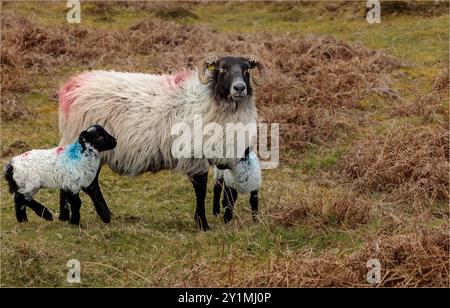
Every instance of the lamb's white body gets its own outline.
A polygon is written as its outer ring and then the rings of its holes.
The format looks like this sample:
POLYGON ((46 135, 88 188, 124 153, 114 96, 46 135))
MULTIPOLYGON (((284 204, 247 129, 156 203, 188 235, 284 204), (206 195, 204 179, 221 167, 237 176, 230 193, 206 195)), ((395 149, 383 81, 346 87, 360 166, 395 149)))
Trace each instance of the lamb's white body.
MULTIPOLYGON (((133 176, 148 171, 158 171, 164 169, 178 169, 189 175, 205 173, 211 164, 220 164, 233 165, 239 159, 233 158, 212 159, 205 158, 175 158, 171 152, 172 143, 177 136, 171 136, 171 128, 177 123, 181 122, 193 127, 194 116, 202 115, 203 127, 208 123, 215 122, 225 127, 225 123, 241 123, 245 125, 256 122, 257 114, 255 104, 252 97, 245 102, 237 104, 233 103, 219 104, 215 101, 208 86, 200 83, 196 71, 184 72, 174 75, 158 75, 134 73, 122 73, 110 71, 93 71, 81 74, 64 86, 60 93, 60 128, 61 138, 60 145, 65 145, 74 141, 80 129, 94 123, 102 125, 117 138, 117 145, 115 149, 102 154, 102 161, 108 164, 112 170, 121 174, 133 176)), ((219 138, 219 143, 226 139, 224 135, 219 138)))
POLYGON ((249 193, 258 190, 261 184, 261 169, 259 161, 255 153, 251 152, 246 158, 237 163, 235 167, 231 169, 227 169, 221 170, 216 167, 214 170, 214 179, 219 180, 223 179, 226 185, 234 189, 240 193, 249 193))
POLYGON ((18 192, 24 195, 26 199, 31 199, 34 194, 41 188, 57 188, 70 191, 75 194, 79 192, 81 188, 89 186, 94 179, 100 165, 100 155, 98 151, 86 144, 87 148, 85 151, 81 151, 81 146, 78 142, 65 147, 61 147, 45 150, 32 150, 21 155, 14 157, 10 163, 13 167, 14 171, 13 178, 18 187, 18 192))

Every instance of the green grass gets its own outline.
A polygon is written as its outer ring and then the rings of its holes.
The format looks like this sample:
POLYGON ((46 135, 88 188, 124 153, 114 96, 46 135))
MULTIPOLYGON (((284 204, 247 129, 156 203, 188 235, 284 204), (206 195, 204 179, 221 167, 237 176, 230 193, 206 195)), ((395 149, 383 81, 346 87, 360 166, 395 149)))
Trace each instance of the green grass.
MULTIPOLYGON (((29 212, 30 223, 18 224, 14 218, 13 203, 4 181, 1 182, 1 228, 2 232, 1 269, 1 286, 71 286, 65 281, 67 260, 74 258, 80 260, 82 265, 82 286, 160 286, 233 285, 232 268, 248 271, 278 256, 282 258, 293 252, 311 251, 317 256, 330 251, 338 251, 339 255, 357 250, 364 242, 368 234, 380 233, 384 227, 381 217, 376 217, 366 225, 350 230, 341 229, 330 216, 330 225, 326 227, 302 224, 287 228, 276 225, 270 215, 270 209, 281 203, 296 203, 295 194, 309 187, 331 193, 335 187, 327 187, 319 183, 340 160, 348 147, 361 133, 355 132, 340 143, 324 143, 313 146, 301 153, 295 153, 298 163, 264 171, 261 195, 261 223, 252 223, 247 197, 239 199, 236 209, 236 216, 231 224, 225 225, 221 219, 211 216, 212 192, 207 193, 207 216, 212 232, 200 232, 193 222, 194 204, 194 192, 186 176, 167 172, 143 175, 135 178, 120 177, 106 168, 102 171, 101 186, 114 216, 111 224, 104 225, 97 216, 90 201, 83 194, 82 219, 83 227, 79 228, 57 221, 58 192, 41 190, 36 198, 53 211, 56 221, 45 222, 29 212), (212 277, 203 277, 202 273, 209 273, 212 277)), ((402 15, 382 17, 382 24, 368 24, 363 17, 348 10, 344 13, 335 14, 314 6, 304 6, 288 11, 269 5, 251 3, 229 4, 214 3, 207 5, 195 5, 189 10, 198 17, 170 18, 184 24, 206 24, 223 32, 252 32, 267 31, 275 33, 290 31, 307 35, 331 35, 344 40, 359 41, 372 48, 385 50, 405 62, 408 66, 401 69, 402 75, 394 80, 395 89, 407 100, 419 93, 428 93, 431 88, 431 81, 441 69, 448 56, 449 20, 447 15, 428 17, 402 15)), ((1 122, 1 150, 17 140, 22 140, 34 148, 47 148, 58 144, 57 105, 39 90, 47 87, 45 77, 36 76, 33 86, 35 90, 21 98, 33 112, 33 116, 24 121, 1 122)), ((155 16, 155 10, 114 9, 105 13, 96 13, 91 4, 82 5, 82 23, 87 26, 105 28, 113 27, 122 28, 155 16)), ((43 5, 27 2, 16 2, 4 4, 3 11, 13 10, 45 25, 57 25, 65 23, 65 2, 43 5)), ((387 115, 394 101, 374 95, 361 102, 362 108, 376 124, 375 130, 381 134, 386 127, 402 121, 409 121, 418 125, 416 119, 390 119, 387 115)), ((63 79, 80 68, 59 69, 57 75, 63 79)), ((383 197, 372 196, 377 205, 383 197)), ((438 226, 443 220, 436 219, 432 224, 438 226)))

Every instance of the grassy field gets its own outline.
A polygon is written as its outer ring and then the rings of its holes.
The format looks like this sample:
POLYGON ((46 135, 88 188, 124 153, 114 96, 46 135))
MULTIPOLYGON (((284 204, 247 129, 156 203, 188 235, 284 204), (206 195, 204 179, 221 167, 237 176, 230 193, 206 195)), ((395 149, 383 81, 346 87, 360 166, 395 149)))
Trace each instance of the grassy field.
MULTIPOLYGON (((1 184, 1 287, 72 286, 66 282, 67 260, 80 259, 82 271, 82 287, 231 286, 449 286, 448 84, 449 16, 445 3, 418 8, 382 4, 382 23, 367 24, 364 11, 365 3, 220 3, 198 4, 122 3, 82 3, 82 25, 68 25, 65 20, 65 3, 2 2, 2 82, 1 161, 4 165, 12 156, 30 148, 46 148, 58 145, 58 107, 53 95, 66 79, 80 71, 96 68, 149 72, 175 72, 177 68, 190 67, 206 53, 214 51, 238 53, 242 50, 261 54, 271 73, 271 82, 256 92, 261 119, 281 123, 282 161, 278 169, 263 171, 260 223, 253 224, 246 196, 238 200, 235 219, 229 224, 211 215, 212 182, 207 195, 208 219, 213 231, 200 233, 193 220, 195 197, 190 182, 182 175, 164 172, 131 178, 121 177, 104 168, 101 175, 101 185, 108 204, 114 215, 112 224, 101 223, 86 195, 82 195, 82 229, 58 221, 46 222, 30 214, 28 223, 20 224, 15 221, 13 201, 3 180, 1 184), (366 283, 366 261, 377 257, 382 265, 382 282, 376 285, 366 283)), ((49 207, 57 218, 58 192, 42 190, 35 198, 49 207)))

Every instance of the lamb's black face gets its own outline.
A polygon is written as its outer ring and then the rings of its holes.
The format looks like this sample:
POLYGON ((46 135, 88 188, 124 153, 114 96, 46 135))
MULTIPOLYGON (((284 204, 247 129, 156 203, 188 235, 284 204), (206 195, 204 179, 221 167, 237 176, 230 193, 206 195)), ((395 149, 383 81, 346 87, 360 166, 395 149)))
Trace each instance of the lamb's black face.
POLYGON ((91 126, 80 134, 80 140, 83 142, 88 143, 100 152, 109 150, 114 149, 117 144, 116 139, 112 136, 101 126, 96 124, 91 126))
POLYGON ((239 57, 223 57, 212 69, 213 69, 212 73, 213 81, 211 85, 213 93, 216 99, 220 101, 225 101, 230 100, 236 102, 240 102, 252 95, 252 89, 250 81, 250 70, 255 67, 247 59, 239 57))

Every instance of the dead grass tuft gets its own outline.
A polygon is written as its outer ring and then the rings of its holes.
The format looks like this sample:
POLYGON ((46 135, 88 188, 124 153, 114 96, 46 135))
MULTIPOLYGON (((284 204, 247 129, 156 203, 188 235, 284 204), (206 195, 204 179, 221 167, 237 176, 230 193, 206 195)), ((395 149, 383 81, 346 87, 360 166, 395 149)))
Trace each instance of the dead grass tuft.
POLYGON ((449 72, 447 67, 433 79, 432 88, 433 91, 425 95, 416 97, 412 102, 403 103, 403 101, 393 109, 391 113, 391 117, 409 117, 413 116, 422 117, 425 123, 440 123, 447 127, 449 118, 448 115, 449 81, 449 72))
POLYGON ((271 210, 270 216, 279 224, 285 227, 293 227, 304 224, 313 225, 317 225, 320 229, 324 226, 338 227, 346 229, 352 229, 369 222, 372 215, 371 211, 372 205, 369 201, 358 195, 347 192, 336 191, 328 192, 316 189, 309 188, 295 198, 297 203, 282 204, 271 210))
POLYGON ((433 82, 433 90, 438 91, 443 91, 448 93, 449 89, 449 68, 447 67, 446 69, 442 70, 442 72, 437 76, 436 77, 433 82))
POLYGON ((425 229, 419 232, 400 235, 383 235, 372 239, 353 254, 338 258, 335 254, 323 253, 319 257, 308 251, 297 253, 287 254, 283 257, 272 256, 265 264, 249 271, 245 271, 245 277, 236 277, 232 285, 237 285, 247 287, 372 287, 380 286, 389 287, 449 287, 449 244, 448 225, 434 230, 425 229), (381 282, 377 284, 369 284, 366 279, 369 269, 366 265, 370 259, 378 259, 381 263, 381 282))
POLYGON ((420 1, 391 0, 381 1, 381 6, 384 14, 401 14, 427 16, 431 16, 443 14, 448 14, 449 5, 447 1, 420 1))
POLYGON ((367 136, 357 144, 353 148, 341 161, 338 168, 344 178, 351 182, 359 189, 366 192, 373 191, 379 191, 396 192, 391 196, 398 200, 412 200, 418 198, 426 201, 430 204, 437 200, 448 200, 449 196, 448 178, 449 162, 449 133, 447 128, 405 125, 389 130, 385 136, 375 135, 367 136))
POLYGON ((26 118, 28 116, 32 114, 29 108, 27 107, 23 104, 18 104, 15 98, 8 96, 2 94, 1 101, 1 118, 6 121, 15 120, 22 118, 26 118))
POLYGON ((6 157, 16 155, 31 150, 31 148, 28 144, 21 140, 17 140, 12 143, 2 151, 1 157, 6 157))
MULTIPOLYGON (((384 235, 377 238, 369 244, 367 244, 349 260, 349 265, 355 269, 362 263, 366 262, 370 259, 377 259, 381 261, 383 278, 379 286, 392 287, 449 287, 449 242, 448 225, 445 225, 435 230, 423 229, 411 234, 397 235, 384 235)), ((360 269, 360 275, 365 275, 367 269, 360 269)))

